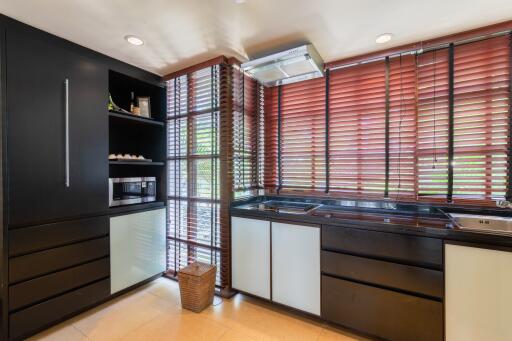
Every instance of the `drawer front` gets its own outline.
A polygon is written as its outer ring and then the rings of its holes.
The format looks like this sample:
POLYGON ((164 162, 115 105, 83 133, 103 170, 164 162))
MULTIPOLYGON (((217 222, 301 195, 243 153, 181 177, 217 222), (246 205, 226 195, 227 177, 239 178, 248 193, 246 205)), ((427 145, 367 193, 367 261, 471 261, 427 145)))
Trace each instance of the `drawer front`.
POLYGON ((92 282, 109 277, 110 273, 110 259, 107 257, 105 258, 44 276, 9 287, 9 309, 12 311, 35 303, 79 287, 92 282))
POLYGON ((326 251, 322 251, 321 265, 323 273, 364 282, 383 286, 407 291, 439 298, 443 298, 443 290, 444 284, 442 271, 434 270, 412 266, 371 259, 326 251))
POLYGON ((322 276, 322 317, 329 321, 364 332, 386 339, 396 341, 443 341, 443 308, 442 303, 434 301, 348 281, 334 278, 327 276, 322 276))
POLYGON ((331 226, 322 226, 322 249, 333 251, 338 251, 356 254, 366 256, 394 260, 402 262, 441 269, 443 262, 443 255, 442 240, 433 238, 383 232, 372 231, 345 227, 331 226))
POLYGON ((50 324, 60 320, 107 297, 110 292, 110 280, 106 279, 38 304, 10 315, 9 320, 9 334, 11 339, 19 339, 43 328, 50 324))
POLYGON ((25 228, 16 229, 9 231, 9 256, 15 256, 52 248, 72 243, 99 237, 108 235, 108 217, 96 217, 94 218, 77 220, 48 224, 25 228))
POLYGON ((109 255, 109 237, 104 237, 98 239, 56 248, 27 255, 13 258, 9 260, 9 283, 14 283, 32 278, 70 267, 109 255))

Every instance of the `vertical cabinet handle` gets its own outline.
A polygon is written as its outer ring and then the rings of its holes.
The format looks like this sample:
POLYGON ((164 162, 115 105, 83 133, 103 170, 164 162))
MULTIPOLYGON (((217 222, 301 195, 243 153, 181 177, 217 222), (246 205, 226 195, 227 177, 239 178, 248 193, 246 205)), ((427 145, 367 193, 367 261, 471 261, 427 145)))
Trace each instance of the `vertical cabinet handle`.
POLYGON ((65 186, 70 188, 70 180, 69 149, 69 80, 67 77, 64 82, 65 88, 65 186))

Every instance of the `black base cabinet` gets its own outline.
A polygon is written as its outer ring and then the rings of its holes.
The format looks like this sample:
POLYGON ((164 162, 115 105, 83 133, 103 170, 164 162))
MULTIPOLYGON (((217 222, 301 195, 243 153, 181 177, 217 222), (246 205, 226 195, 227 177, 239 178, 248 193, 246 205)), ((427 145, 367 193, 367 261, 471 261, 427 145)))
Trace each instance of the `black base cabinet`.
POLYGON ((444 314, 443 310, 444 288, 443 257, 442 240, 433 238, 367 230, 348 227, 322 225, 322 256, 321 260, 322 280, 321 290, 322 318, 334 323, 360 331, 386 340, 397 341, 441 341, 444 337, 444 314))
POLYGON ((383 338, 388 340, 399 341, 443 341, 443 306, 441 302, 431 300, 336 278, 323 275, 322 280, 322 317, 328 321, 383 338))
POLYGON ((110 293, 110 279, 105 279, 100 281, 40 303, 23 310, 11 314, 9 318, 10 339, 19 339, 32 334, 34 331, 63 319, 71 315, 75 312, 92 305, 106 298, 110 293))
POLYGON ((73 220, 14 229, 9 230, 8 289, 8 316, 9 339, 21 339, 38 331, 106 298, 110 295, 110 265, 109 220, 106 215, 92 218, 73 220))

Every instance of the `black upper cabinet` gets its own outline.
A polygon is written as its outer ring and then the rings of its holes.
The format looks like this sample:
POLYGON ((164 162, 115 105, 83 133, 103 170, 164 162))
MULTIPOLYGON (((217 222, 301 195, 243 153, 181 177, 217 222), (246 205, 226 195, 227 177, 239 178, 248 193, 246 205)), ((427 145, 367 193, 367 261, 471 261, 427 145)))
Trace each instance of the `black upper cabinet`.
POLYGON ((72 48, 67 48, 62 40, 21 25, 8 25, 6 34, 7 72, 7 157, 9 185, 9 225, 24 225, 103 212, 108 208, 108 119, 106 113, 108 86, 108 73, 103 65, 94 59, 94 55, 89 56, 72 48), (67 78, 69 88, 69 187, 65 187, 66 169, 65 82, 67 78))

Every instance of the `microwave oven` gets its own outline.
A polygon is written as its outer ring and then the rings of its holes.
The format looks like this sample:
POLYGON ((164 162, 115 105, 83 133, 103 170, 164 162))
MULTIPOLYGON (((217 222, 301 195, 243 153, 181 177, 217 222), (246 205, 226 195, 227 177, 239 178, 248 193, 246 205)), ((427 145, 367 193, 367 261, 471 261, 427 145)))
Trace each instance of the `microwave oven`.
POLYGON ((156 177, 131 177, 127 178, 109 178, 109 207, 151 202, 156 201, 156 177))

